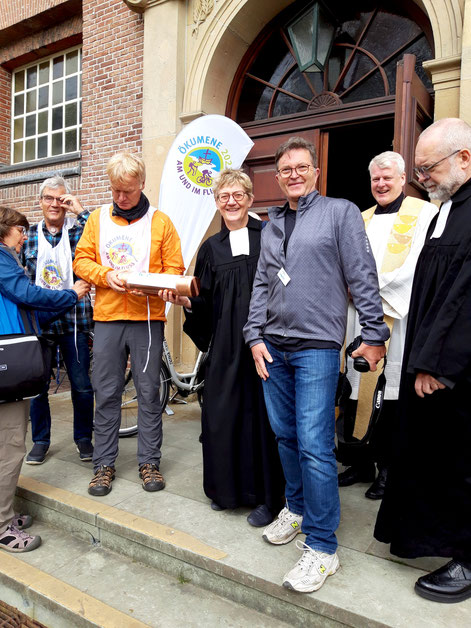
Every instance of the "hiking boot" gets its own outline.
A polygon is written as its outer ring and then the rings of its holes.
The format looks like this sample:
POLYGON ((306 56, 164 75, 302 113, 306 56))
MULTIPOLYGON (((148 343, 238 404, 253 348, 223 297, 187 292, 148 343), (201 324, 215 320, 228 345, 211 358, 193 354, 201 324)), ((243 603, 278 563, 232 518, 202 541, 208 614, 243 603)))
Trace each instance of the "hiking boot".
POLYGON ((79 452, 79 457, 81 461, 91 461, 93 454, 93 447, 92 443, 90 439, 81 439, 76 442, 76 446, 78 454, 79 452))
POLYGON ((329 554, 314 550, 303 542, 297 541, 296 548, 304 550, 303 554, 294 567, 283 577, 283 587, 300 592, 308 593, 319 590, 328 576, 335 574, 340 565, 337 553, 329 554))
POLYGON ((25 461, 27 464, 34 465, 39 465, 43 463, 48 452, 49 448, 49 444, 38 443, 34 443, 32 449, 28 454, 25 461))
POLYGON ((41 536, 32 536, 10 524, 0 536, 0 548, 10 552, 18 553, 31 551, 37 548, 41 543, 41 536))
POLYGON ((115 469, 109 466, 103 465, 96 470, 93 478, 89 484, 88 493, 94 496, 104 496, 110 493, 112 489, 111 482, 113 481, 115 473, 115 469))
POLYGON ((300 515, 290 512, 286 505, 281 511, 276 519, 263 531, 263 539, 272 544, 280 545, 290 542, 297 534, 301 533, 301 529, 303 517, 300 515))
POLYGON ((10 523, 10 525, 20 530, 28 528, 32 525, 33 519, 30 515, 24 514, 15 514, 14 517, 10 523))
POLYGON ((159 491, 165 488, 165 481, 158 468, 156 464, 151 463, 147 463, 142 465, 139 469, 139 477, 143 480, 142 485, 145 491, 152 492, 159 491))

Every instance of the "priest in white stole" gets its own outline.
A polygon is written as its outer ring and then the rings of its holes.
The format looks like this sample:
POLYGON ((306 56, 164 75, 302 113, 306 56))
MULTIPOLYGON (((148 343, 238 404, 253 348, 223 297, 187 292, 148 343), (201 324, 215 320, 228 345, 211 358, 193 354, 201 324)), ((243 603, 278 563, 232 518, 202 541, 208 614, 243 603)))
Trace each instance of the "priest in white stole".
MULTIPOLYGON (((355 449, 339 445, 338 459, 349 468, 339 474, 339 486, 347 486, 360 482, 374 482, 364 495, 371 499, 381 499, 384 493, 391 443, 390 430, 396 411, 410 297, 416 262, 423 245, 428 226, 438 210, 436 206, 421 199, 404 196, 403 189, 405 182, 405 164, 401 155, 390 150, 375 156, 369 164, 372 194, 377 204, 362 213, 368 237, 376 263, 385 318, 391 332, 387 356, 386 377, 386 386, 382 411, 368 446, 355 449), (375 463, 378 467, 377 478, 375 463)), ((353 362, 349 358, 348 377, 352 387, 352 395, 348 403, 346 419, 350 435, 359 439, 365 434, 371 412, 372 399, 378 375, 382 369, 362 375, 353 369, 353 362)), ((346 336, 346 346, 361 332, 357 312, 350 302, 346 336)))

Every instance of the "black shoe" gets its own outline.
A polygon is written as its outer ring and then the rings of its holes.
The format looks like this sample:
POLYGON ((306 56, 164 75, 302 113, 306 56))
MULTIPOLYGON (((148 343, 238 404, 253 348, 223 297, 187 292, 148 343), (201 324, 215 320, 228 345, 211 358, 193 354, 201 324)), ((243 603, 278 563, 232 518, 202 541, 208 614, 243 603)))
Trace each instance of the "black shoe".
POLYGON ((218 504, 213 500, 212 502, 211 500, 211 508, 215 511, 222 511, 226 509, 225 507, 221 506, 218 504))
POLYGON ((268 525, 273 521, 274 517, 268 507, 265 504, 257 506, 247 517, 247 520, 249 524, 255 527, 264 527, 268 525))
POLYGON ((109 466, 101 465, 95 472, 94 476, 89 484, 88 493, 94 496, 104 496, 110 493, 112 489, 111 483, 114 479, 115 469, 109 466))
POLYGON ((384 494, 387 477, 387 469, 388 468, 384 467, 379 470, 378 476, 370 487, 365 493, 366 497, 373 500, 378 500, 383 498, 384 494))
POLYGON ((375 466, 372 462, 371 465, 359 466, 353 466, 349 467, 344 471, 338 475, 338 483, 340 487, 350 486, 359 482, 373 482, 375 479, 375 466))
POLYGON ((420 577, 415 584, 415 592, 422 597, 438 602, 447 603, 452 603, 459 602, 471 597, 471 570, 456 560, 452 560, 445 565, 425 576, 420 577))
POLYGON ((79 452, 79 457, 81 461, 91 461, 93 456, 93 447, 92 443, 90 439, 81 439, 76 442, 76 446, 78 454, 79 452))
POLYGON ((32 449, 28 454, 25 461, 27 464, 34 465, 39 465, 43 463, 47 454, 49 449, 49 445, 40 443, 34 443, 32 449))

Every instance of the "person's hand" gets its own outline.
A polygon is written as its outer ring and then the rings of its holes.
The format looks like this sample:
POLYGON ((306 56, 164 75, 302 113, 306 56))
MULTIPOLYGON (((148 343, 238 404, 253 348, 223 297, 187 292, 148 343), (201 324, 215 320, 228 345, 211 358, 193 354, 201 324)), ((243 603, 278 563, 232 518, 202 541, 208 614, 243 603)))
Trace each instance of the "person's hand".
POLYGON ((424 373, 418 373, 416 376, 415 385, 415 389, 416 393, 419 397, 424 398, 425 394, 431 394, 437 390, 443 390, 446 386, 431 375, 424 373))
POLYGON ((72 288, 77 294, 79 299, 83 298, 84 296, 90 292, 91 286, 90 284, 85 281, 80 279, 75 282, 72 288))
POLYGON ((180 296, 175 293, 171 290, 166 289, 158 290, 158 295, 163 301, 167 302, 184 307, 189 310, 191 310, 191 302, 189 298, 184 296, 180 296))
POLYGON ((126 292, 125 285, 123 281, 118 277, 119 271, 111 270, 106 275, 106 280, 108 284, 111 289, 117 292, 122 293, 126 292))
POLYGON ((77 197, 71 194, 67 194, 61 195, 60 200, 62 209, 70 210, 73 214, 78 215, 84 211, 84 209, 80 203, 77 197))
POLYGON ((368 345, 362 342, 358 349, 353 352, 351 358, 364 357, 368 362, 370 367, 370 371, 376 371, 378 362, 383 359, 386 354, 386 349, 384 345, 376 346, 368 345))
POLYGON ((266 367, 265 360, 272 364, 273 360, 265 344, 266 343, 261 342, 251 347, 252 356, 254 360, 257 373, 264 381, 269 377, 269 374, 266 367))

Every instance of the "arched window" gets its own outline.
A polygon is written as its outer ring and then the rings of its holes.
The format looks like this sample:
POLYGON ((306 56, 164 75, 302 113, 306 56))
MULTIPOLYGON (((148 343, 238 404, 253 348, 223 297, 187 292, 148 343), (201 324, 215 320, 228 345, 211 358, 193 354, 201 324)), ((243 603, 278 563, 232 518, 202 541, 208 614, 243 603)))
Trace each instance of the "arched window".
POLYGON ((396 64, 408 52, 417 57, 416 73, 430 90, 431 84, 422 67, 422 61, 433 59, 433 52, 427 36, 428 21, 414 2, 406 3, 407 11, 401 8, 401 2, 379 4, 366 1, 347 3, 338 0, 329 2, 329 8, 335 16, 335 39, 324 71, 299 71, 287 28, 290 21, 307 2, 296 3, 283 13, 262 32, 257 41, 247 53, 235 79, 229 100, 227 113, 241 123, 267 119, 304 112, 335 108, 345 104, 393 95, 395 90, 396 64))

